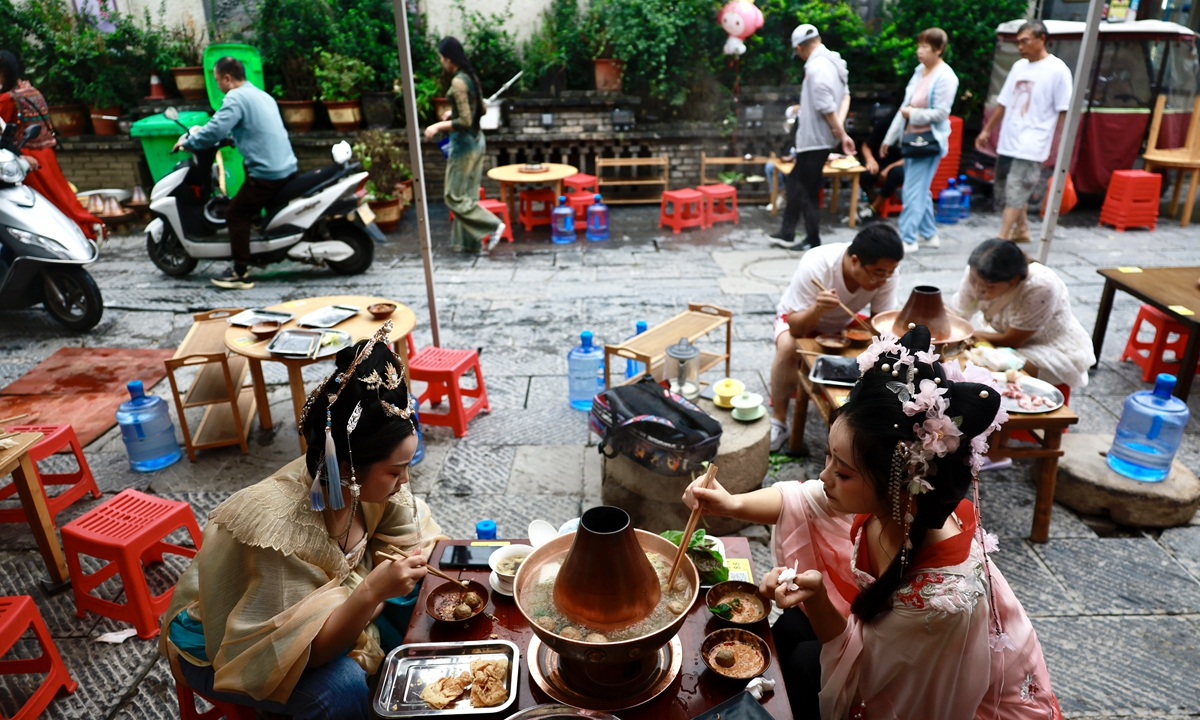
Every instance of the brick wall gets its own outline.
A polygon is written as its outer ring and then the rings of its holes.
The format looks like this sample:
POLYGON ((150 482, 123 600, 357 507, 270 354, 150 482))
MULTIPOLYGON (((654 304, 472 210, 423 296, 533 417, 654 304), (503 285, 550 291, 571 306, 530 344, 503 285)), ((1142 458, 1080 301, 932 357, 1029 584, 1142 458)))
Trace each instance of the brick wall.
POLYGON ((77 138, 58 138, 57 159, 65 177, 81 191, 105 188, 118 188, 131 189, 136 184, 142 184, 148 193, 151 186, 150 177, 139 142, 129 138, 102 140, 85 136, 77 138))

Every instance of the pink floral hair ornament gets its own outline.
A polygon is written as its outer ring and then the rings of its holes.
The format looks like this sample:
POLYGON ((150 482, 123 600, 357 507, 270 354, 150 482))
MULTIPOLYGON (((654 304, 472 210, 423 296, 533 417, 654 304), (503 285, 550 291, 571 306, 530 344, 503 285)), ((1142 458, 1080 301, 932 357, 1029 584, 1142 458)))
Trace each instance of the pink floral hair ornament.
POLYGON ((739 56, 746 52, 745 41, 764 25, 764 14, 751 2, 747 0, 732 0, 719 11, 717 19, 728 36, 723 49, 723 54, 739 56))

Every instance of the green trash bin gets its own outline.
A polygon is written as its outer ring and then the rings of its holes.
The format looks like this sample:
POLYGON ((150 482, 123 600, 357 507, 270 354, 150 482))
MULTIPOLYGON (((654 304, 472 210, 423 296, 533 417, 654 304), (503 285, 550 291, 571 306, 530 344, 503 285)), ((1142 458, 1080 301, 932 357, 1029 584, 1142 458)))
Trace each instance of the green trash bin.
MULTIPOLYGON (((174 170, 177 164, 188 159, 191 154, 185 151, 172 153, 171 149, 184 131, 179 124, 166 118, 164 114, 156 114, 135 122, 130 129, 130 135, 140 139, 154 183, 174 170)), ((232 197, 240 188, 244 181, 243 159, 236 149, 227 147, 220 151, 224 162, 226 177, 227 194, 232 197)), ((211 117, 209 113, 198 111, 186 111, 180 113, 179 121, 186 127, 203 126, 211 117)))
POLYGON ((213 73, 216 62, 223 57, 230 56, 242 62, 249 82, 256 87, 265 91, 263 69, 261 57, 257 48, 246 44, 224 43, 206 46, 202 60, 206 81, 206 87, 210 104, 214 110, 219 109, 225 95, 217 85, 213 73))

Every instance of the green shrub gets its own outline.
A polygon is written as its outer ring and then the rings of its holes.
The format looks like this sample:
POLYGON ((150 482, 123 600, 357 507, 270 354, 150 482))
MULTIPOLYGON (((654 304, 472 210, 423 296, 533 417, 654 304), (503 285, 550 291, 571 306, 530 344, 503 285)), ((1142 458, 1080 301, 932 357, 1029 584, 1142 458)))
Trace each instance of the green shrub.
POLYGON ((334 14, 325 0, 260 0, 255 18, 256 42, 263 60, 265 87, 277 98, 291 100, 312 100, 318 94, 313 66, 320 48, 328 47, 333 36, 334 14))
POLYGON ((480 92, 487 98, 522 69, 514 36, 504 29, 504 24, 513 16, 507 4, 502 12, 486 14, 476 10, 468 10, 462 0, 455 0, 455 6, 459 13, 462 33, 459 37, 482 85, 480 92))
POLYGON ((524 44, 522 50, 522 62, 526 75, 523 79, 527 87, 534 86, 547 73, 565 71, 568 88, 584 90, 592 89, 594 83, 589 42, 583 24, 587 19, 579 10, 577 0, 552 0, 550 6, 543 11, 541 26, 524 44))
POLYGON ((67 104, 75 102, 73 75, 73 60, 68 45, 76 30, 76 17, 65 4, 56 0, 27 0, 18 10, 24 23, 16 27, 26 29, 24 36, 25 50, 21 57, 25 75, 43 95, 49 104, 67 104))
POLYGON ((368 130, 362 132, 353 146, 354 157, 361 162, 369 177, 367 189, 373 200, 387 200, 396 197, 395 186, 400 182, 411 178, 411 173, 402 161, 402 151, 394 136, 381 130, 368 130))
POLYGON ((320 89, 321 99, 325 101, 348 101, 358 99, 369 87, 374 78, 375 73, 373 69, 357 58, 347 57, 321 50, 319 59, 314 69, 315 76, 320 89))

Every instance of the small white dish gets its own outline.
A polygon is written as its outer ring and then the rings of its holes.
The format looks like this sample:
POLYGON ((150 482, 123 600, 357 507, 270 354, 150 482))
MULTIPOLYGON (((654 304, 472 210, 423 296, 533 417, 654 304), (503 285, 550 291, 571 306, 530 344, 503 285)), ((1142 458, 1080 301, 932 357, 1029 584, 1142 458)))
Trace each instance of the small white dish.
POLYGON ((538 519, 531 522, 528 527, 528 537, 532 546, 538 548, 556 537, 559 533, 553 525, 546 521, 538 519))
POLYGON ((509 585, 507 590, 501 585, 502 581, 497 573, 494 570, 489 576, 489 583, 492 589, 499 594, 511 597, 513 596, 513 590, 511 585, 509 585))
POLYGON ((558 535, 566 534, 577 530, 581 519, 577 517, 564 522, 558 529, 558 535))

